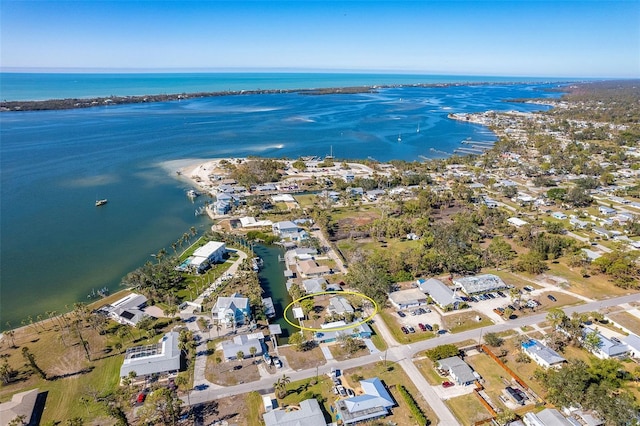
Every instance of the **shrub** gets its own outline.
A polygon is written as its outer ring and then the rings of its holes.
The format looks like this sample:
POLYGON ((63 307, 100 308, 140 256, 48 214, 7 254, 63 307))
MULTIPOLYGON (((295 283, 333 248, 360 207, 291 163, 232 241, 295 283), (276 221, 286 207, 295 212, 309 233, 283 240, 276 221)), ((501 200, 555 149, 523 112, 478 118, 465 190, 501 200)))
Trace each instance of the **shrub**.
POLYGON ((416 402, 413 397, 406 389, 403 385, 399 385, 398 388, 400 393, 405 401, 409 407, 410 411, 418 424, 421 425, 427 425, 431 423, 424 414, 421 409, 416 402))

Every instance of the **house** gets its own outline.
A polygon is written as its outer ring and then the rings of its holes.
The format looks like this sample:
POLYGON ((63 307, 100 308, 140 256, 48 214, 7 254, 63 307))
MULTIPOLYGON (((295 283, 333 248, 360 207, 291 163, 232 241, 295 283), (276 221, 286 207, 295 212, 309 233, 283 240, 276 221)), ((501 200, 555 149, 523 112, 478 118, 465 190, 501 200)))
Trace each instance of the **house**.
POLYGON ((356 311, 354 309, 346 298, 342 296, 336 296, 329 299, 329 303, 327 307, 327 312, 331 314, 344 315, 350 313, 352 314, 356 311))
POLYGON ((634 334, 631 334, 622 340, 628 346, 629 350, 629 355, 634 358, 640 359, 640 337, 634 334))
POLYGON ((454 284, 468 295, 487 292, 502 290, 509 287, 504 283, 500 277, 492 274, 484 274, 482 275, 455 278, 452 280, 454 284))
POLYGON ((288 410, 282 409, 268 410, 264 413, 263 418, 265 426, 327 426, 321 407, 316 399, 308 399, 300 402, 298 410, 288 410))
POLYGON ((331 273, 331 269, 325 265, 318 265, 315 260, 305 260, 297 263, 297 267, 299 274, 303 277, 319 277, 323 275, 331 273))
POLYGON ((529 223, 525 221, 516 217, 512 217, 508 219, 507 218, 507 222, 517 228, 519 228, 523 226, 528 224, 529 223))
POLYGON ((312 294, 324 292, 327 285, 326 279, 322 278, 314 278, 312 279, 307 279, 302 281, 302 284, 307 295, 308 294, 312 294))
POLYGON ((268 220, 262 220, 258 221, 253 217, 240 217, 239 220, 243 228, 250 228, 265 227, 269 226, 270 228, 273 224, 272 221, 268 220))
POLYGON ((291 251, 294 257, 300 260, 306 260, 313 259, 316 254, 317 256, 318 252, 315 248, 300 247, 292 250, 291 251))
POLYGON ((469 365, 458 356, 448 357, 437 362, 438 368, 445 371, 452 379, 456 384, 465 386, 473 383, 478 379, 469 365))
POLYGON ((523 421, 526 426, 573 426, 573 424, 567 419, 556 409, 547 408, 537 413, 529 412, 524 414, 523 421))
POLYGON ((144 346, 140 346, 127 349, 124 361, 120 370, 120 378, 128 377, 131 372, 135 372, 136 376, 139 377, 161 374, 169 374, 177 372, 180 368, 180 363, 179 332, 168 332, 162 338, 159 343, 144 346))
POLYGON ((598 208, 598 210, 602 215, 609 216, 616 214, 617 212, 616 210, 610 207, 600 205, 598 208))
POLYGON ((244 324, 246 318, 250 317, 250 312, 249 299, 236 293, 229 297, 219 297, 214 305, 212 312, 212 320, 225 324, 226 327, 234 327, 238 324, 244 324))
POLYGON ((370 190, 366 192, 365 196, 368 200, 372 201, 376 201, 377 199, 385 194, 385 191, 383 190, 370 190))
POLYGON ((591 352, 597 357, 601 359, 616 358, 622 358, 629 354, 629 347, 615 338, 608 338, 601 333, 598 329, 593 329, 589 327, 585 327, 583 330, 583 343, 588 334, 596 333, 599 340, 599 344, 596 347, 590 348, 591 352))
POLYGON ((421 290, 416 288, 411 289, 403 290, 396 291, 389 294, 388 297, 393 306, 399 309, 404 309, 418 306, 427 304, 427 297, 421 290))
POLYGON ((141 294, 132 293, 107 306, 106 305, 105 309, 110 317, 121 324, 125 324, 133 326, 136 326, 139 321, 147 315, 143 310, 147 302, 147 298, 141 294))
POLYGON ((189 259, 189 267, 197 273, 204 272, 211 264, 224 261, 224 256, 226 253, 226 246, 224 242, 210 241, 203 246, 195 250, 193 254, 189 259))
POLYGON ((338 340, 343 336, 349 336, 355 338, 370 338, 372 333, 371 329, 365 322, 357 323, 347 323, 344 320, 323 324, 321 326, 322 331, 318 331, 314 333, 314 340, 319 343, 330 343, 338 340))
POLYGON ((550 215, 554 218, 561 220, 563 220, 567 218, 567 215, 561 212, 554 212, 550 215))
POLYGON ((0 405, 0 426, 7 426, 11 424, 30 426, 40 425, 40 419, 41 411, 36 410, 36 405, 38 401, 40 392, 38 388, 14 394, 10 400, 1 404, 0 405), (24 416, 22 421, 14 424, 13 421, 21 416, 24 416))
POLYGON ((602 256, 600 253, 593 251, 589 249, 584 248, 580 250, 586 255, 589 260, 589 261, 593 261, 601 257, 602 256))
POLYGON ((521 344, 523 352, 536 362, 537 364, 546 368, 553 367, 560 367, 567 361, 561 355, 534 339, 531 339, 521 344))
POLYGON ((417 281, 418 286, 421 291, 428 294, 436 304, 442 308, 451 305, 455 307, 463 300, 458 296, 456 295, 454 291, 447 286, 442 281, 432 278, 425 280, 422 279, 417 281))
POLYGON ((297 236, 299 229, 298 225, 297 225, 291 221, 280 221, 282 222, 277 222, 272 225, 272 230, 274 234, 284 239, 288 238, 292 238, 293 236, 297 236))
POLYGON ((235 336, 232 341, 223 341, 221 345, 224 357, 226 361, 237 359, 239 351, 243 353, 244 358, 255 356, 260 356, 264 353, 263 346, 264 335, 260 332, 235 336), (255 353, 252 355, 252 348, 255 348, 255 353))
POLYGON ((595 234, 604 238, 608 239, 610 235, 609 231, 606 230, 606 229, 599 227, 594 227, 592 230, 595 234))
POLYGON ((364 189, 361 187, 351 187, 353 188, 349 188, 346 190, 349 196, 354 197, 360 197, 364 196, 364 189))
POLYGON ((571 217, 569 222, 571 226, 573 226, 574 229, 583 229, 587 227, 590 223, 589 222, 580 220, 575 217, 571 217))
POLYGON ((497 208, 498 206, 498 205, 497 201, 487 197, 484 197, 483 202, 487 208, 497 208))
POLYGON ((364 394, 336 401, 336 409, 338 418, 346 425, 355 424, 362 421, 383 417, 389 414, 391 407, 395 406, 395 402, 379 378, 375 377, 370 379, 361 380, 360 385, 364 394))

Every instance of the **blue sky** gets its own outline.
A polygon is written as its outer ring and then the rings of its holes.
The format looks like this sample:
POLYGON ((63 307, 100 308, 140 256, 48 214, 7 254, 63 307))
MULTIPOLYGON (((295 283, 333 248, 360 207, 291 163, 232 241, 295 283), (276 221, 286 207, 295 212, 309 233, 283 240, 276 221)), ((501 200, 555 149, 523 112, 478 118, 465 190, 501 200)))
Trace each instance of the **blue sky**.
POLYGON ((82 0, 76 1, 0 0, 0 64, 3 69, 39 68, 181 70, 265 70, 271 69, 405 72, 479 75, 572 77, 640 77, 640 0, 616 1, 402 1, 271 1, 267 0, 193 1, 116 1, 82 0))

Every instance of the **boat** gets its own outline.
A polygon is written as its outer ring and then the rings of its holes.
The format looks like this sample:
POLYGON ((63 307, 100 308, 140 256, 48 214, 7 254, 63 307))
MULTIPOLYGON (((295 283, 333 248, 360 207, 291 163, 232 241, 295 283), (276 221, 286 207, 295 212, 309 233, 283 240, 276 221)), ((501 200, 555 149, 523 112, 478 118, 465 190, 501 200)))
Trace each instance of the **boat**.
POLYGON ((206 210, 206 206, 199 206, 195 211, 195 216, 198 216, 207 214, 206 210))
POLYGON ((266 316, 269 318, 272 318, 276 316, 276 313, 274 305, 271 297, 267 297, 262 299, 263 304, 266 316))
POLYGON ((256 257, 252 259, 252 269, 257 272, 259 271, 263 264, 263 262, 261 258, 260 257, 256 257))
POLYGON ((400 133, 397 140, 399 141, 397 142, 400 142, 402 141, 401 135, 400 133))
POLYGON ((195 198, 199 196, 200 194, 196 191, 192 189, 191 189, 187 191, 186 195, 191 198, 195 198))
POLYGON ((325 160, 332 160, 334 159, 332 150, 332 146, 331 144, 330 150, 330 154, 329 154, 325 156, 325 160))
POLYGON ((101 206, 107 204, 108 200, 106 199, 99 199, 101 200, 96 200, 95 204, 96 208, 97 206, 101 206))
POLYGON ((420 125, 419 123, 417 129, 416 133, 420 133, 420 125))

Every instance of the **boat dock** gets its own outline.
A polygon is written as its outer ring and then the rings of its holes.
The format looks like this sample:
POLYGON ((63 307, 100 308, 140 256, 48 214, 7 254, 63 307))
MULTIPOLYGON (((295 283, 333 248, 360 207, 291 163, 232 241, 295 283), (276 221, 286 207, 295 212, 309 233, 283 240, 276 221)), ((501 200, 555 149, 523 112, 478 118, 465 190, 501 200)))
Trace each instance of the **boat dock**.
POLYGON ((266 297, 268 298, 263 298, 262 301, 264 308, 266 316, 269 318, 275 317, 276 313, 274 305, 271 297, 266 297))

